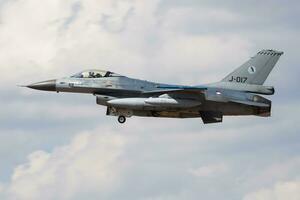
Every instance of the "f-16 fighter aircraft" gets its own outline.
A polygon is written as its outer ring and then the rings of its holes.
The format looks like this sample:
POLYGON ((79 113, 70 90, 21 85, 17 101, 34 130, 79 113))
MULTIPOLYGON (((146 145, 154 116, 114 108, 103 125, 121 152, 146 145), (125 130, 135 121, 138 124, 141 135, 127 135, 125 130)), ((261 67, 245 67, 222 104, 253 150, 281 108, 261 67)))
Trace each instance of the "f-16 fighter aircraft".
POLYGON ((274 87, 263 85, 269 74, 279 59, 283 52, 272 50, 261 50, 257 54, 228 75, 221 81, 209 84, 192 86, 163 84, 130 78, 113 72, 100 70, 88 70, 81 72, 69 77, 35 83, 25 87, 40 90, 61 92, 84 93, 89 93, 95 95, 97 104, 102 105, 107 107, 106 115, 114 116, 118 116, 119 123, 124 123, 128 117, 134 116, 153 117, 186 118, 192 118, 201 117, 204 124, 222 122, 224 116, 252 115, 266 117, 271 116, 271 101, 259 95, 274 95, 274 87))

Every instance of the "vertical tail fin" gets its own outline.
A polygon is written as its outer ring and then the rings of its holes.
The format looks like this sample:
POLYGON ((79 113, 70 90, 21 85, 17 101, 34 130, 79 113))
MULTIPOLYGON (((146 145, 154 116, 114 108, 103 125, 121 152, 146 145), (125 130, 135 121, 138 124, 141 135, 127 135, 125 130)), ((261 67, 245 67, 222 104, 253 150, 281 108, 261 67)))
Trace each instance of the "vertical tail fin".
POLYGON ((223 79, 222 82, 231 82, 242 83, 259 85, 263 85, 269 74, 270 73, 280 57, 283 53, 284 52, 272 50, 260 50, 255 56, 251 58, 246 62, 238 68, 223 79))

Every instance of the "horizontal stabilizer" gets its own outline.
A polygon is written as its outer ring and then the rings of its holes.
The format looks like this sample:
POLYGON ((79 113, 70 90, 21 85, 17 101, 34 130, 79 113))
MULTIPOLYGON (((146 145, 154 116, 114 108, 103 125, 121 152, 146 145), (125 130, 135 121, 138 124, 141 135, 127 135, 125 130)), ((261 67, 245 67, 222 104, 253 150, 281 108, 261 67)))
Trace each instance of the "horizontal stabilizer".
POLYGON ((270 105, 266 103, 258 102, 250 101, 236 100, 229 100, 232 102, 243 104, 252 106, 263 107, 269 107, 270 105))
POLYGON ((275 92, 275 90, 273 86, 254 85, 252 84, 242 84, 230 82, 218 82, 216 83, 209 84, 206 86, 213 87, 223 89, 235 90, 240 91, 244 91, 244 92, 260 94, 267 95, 273 95, 275 92))

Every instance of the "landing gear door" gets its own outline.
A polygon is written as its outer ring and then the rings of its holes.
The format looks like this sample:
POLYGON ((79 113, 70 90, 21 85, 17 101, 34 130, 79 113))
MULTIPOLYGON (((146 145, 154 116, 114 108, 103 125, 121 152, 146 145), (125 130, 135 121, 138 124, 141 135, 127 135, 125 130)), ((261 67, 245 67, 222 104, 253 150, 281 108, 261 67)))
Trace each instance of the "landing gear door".
POLYGON ((119 109, 112 107, 108 106, 107 109, 106 115, 113 116, 120 116, 131 117, 133 115, 133 111, 132 110, 124 109, 119 109))

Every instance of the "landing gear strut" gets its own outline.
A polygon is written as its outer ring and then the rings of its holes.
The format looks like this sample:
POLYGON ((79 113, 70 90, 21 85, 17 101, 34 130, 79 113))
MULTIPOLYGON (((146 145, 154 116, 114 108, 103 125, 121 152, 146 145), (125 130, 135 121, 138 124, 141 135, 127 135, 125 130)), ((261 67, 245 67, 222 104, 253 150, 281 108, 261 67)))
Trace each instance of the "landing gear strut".
POLYGON ((118 122, 122 124, 126 122, 126 117, 121 115, 121 116, 118 117, 118 122))

